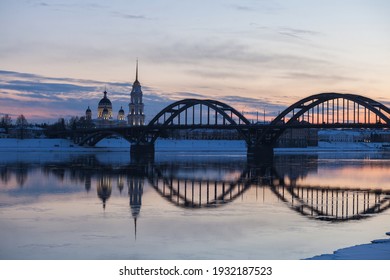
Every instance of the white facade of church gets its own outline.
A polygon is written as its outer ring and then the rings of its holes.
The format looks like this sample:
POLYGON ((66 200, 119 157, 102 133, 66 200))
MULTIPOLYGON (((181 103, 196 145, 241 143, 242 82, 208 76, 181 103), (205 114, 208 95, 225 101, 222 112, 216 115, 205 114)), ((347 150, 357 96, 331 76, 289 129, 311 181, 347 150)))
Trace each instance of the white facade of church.
POLYGON ((95 126, 119 126, 128 125, 137 126, 144 125, 145 120, 144 109, 144 105, 142 101, 143 94, 140 83, 138 80, 138 62, 137 60, 136 69, 136 78, 132 86, 132 89, 130 95, 129 111, 126 121, 126 116, 122 106, 121 107, 118 112, 116 118, 114 118, 113 113, 113 108, 112 103, 108 97, 108 94, 106 90, 102 93, 104 94, 103 98, 99 101, 97 111, 97 118, 93 119, 92 112, 89 105, 85 113, 85 117, 87 121, 91 121, 95 126))
POLYGON ((138 62, 137 60, 136 71, 136 79, 133 84, 131 94, 130 93, 129 113, 127 117, 128 119, 128 124, 131 125, 139 126, 140 125, 144 125, 145 120, 144 109, 144 105, 142 101, 143 94, 142 91, 140 83, 138 80, 138 62))

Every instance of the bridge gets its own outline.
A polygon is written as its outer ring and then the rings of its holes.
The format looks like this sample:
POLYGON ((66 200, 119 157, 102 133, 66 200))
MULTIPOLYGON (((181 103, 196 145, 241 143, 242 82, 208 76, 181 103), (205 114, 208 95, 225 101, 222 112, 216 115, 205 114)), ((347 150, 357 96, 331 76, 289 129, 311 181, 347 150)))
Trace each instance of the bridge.
POLYGON ((77 129, 74 133, 74 141, 80 145, 86 145, 93 146, 104 138, 116 135, 122 137, 131 143, 131 153, 136 155, 153 154, 155 141, 170 132, 174 131, 199 129, 208 130, 236 131, 241 139, 245 141, 247 146, 248 156, 259 157, 268 157, 273 155, 273 148, 279 138, 287 129, 308 128, 316 128, 320 129, 331 128, 347 128, 390 129, 390 109, 382 103, 360 95, 335 93, 321 93, 301 99, 284 110, 268 124, 253 123, 237 110, 225 103, 214 100, 186 99, 175 102, 164 108, 145 126, 132 126, 104 127, 85 129, 77 129))

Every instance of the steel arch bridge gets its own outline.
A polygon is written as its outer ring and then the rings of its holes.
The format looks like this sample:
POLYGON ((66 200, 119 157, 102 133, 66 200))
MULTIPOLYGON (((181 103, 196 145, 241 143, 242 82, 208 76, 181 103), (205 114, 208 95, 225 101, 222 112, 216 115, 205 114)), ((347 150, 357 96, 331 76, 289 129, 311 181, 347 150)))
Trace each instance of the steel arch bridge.
POLYGON ((222 130, 227 131, 237 131, 240 138, 245 141, 248 147, 248 152, 260 150, 264 147, 271 150, 281 135, 288 129, 307 128, 369 128, 390 129, 390 109, 380 102, 360 95, 335 93, 330 92, 317 94, 301 99, 284 110, 268 124, 256 124, 252 123, 236 109, 222 102, 214 100, 186 99, 175 102, 162 109, 146 126, 124 126, 88 129, 80 129, 76 131, 74 136, 75 142, 81 145, 88 145, 93 146, 101 140, 109 136, 118 135, 130 142, 132 152, 141 153, 154 152, 154 143, 159 137, 163 137, 171 131, 190 130, 202 129, 208 131, 222 130))
POLYGON ((77 143, 82 146, 86 144, 90 146, 94 146, 99 142, 104 139, 108 137, 117 136, 124 138, 126 140, 131 143, 133 140, 128 134, 118 131, 111 129, 106 130, 104 129, 105 130, 96 131, 92 131, 91 133, 81 137, 77 139, 77 143))

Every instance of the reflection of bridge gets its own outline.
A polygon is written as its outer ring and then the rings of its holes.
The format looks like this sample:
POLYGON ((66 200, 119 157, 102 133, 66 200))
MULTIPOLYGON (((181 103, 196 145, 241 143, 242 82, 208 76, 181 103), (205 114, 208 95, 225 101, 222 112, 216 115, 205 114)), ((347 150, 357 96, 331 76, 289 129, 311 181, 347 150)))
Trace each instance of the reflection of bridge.
POLYGON ((345 221, 365 218, 382 212, 390 207, 390 192, 383 192, 379 190, 361 189, 344 189, 324 187, 302 186, 299 187, 280 184, 271 187, 272 191, 282 200, 289 204, 291 208, 305 216, 314 217, 318 219, 324 220, 345 221))
MULTIPOLYGON (((127 185, 127 189, 132 216, 136 219, 140 212, 145 181, 166 201, 178 207, 194 210, 199 209, 221 207, 241 199, 248 191, 257 189, 268 190, 280 201, 296 212, 307 217, 321 220, 344 221, 366 218, 384 211, 390 208, 390 190, 381 190, 379 185, 372 189, 357 188, 356 186, 338 187, 299 184, 300 179, 317 170, 317 163, 316 156, 276 156, 273 165, 253 166, 239 159, 227 161, 195 162, 180 163, 174 162, 139 164, 133 164, 121 166, 112 166, 108 164, 103 164, 92 155, 74 158, 71 162, 50 164, 44 165, 42 174, 47 176, 50 174, 63 181, 65 177, 69 180, 85 185, 86 191, 90 191, 94 185, 98 196, 102 200, 103 208, 107 207, 115 185, 121 193, 127 185)), ((9 181, 13 181, 12 176, 23 186, 28 180, 28 170, 37 166, 17 163, 7 165, 0 168, 0 181, 6 185, 9 181)))
POLYGON ((360 219, 370 217, 371 215, 380 213, 390 208, 390 191, 353 188, 340 188, 321 186, 300 186, 296 185, 295 180, 291 178, 289 184, 285 182, 284 176, 280 176, 275 168, 255 168, 245 169, 238 178, 224 180, 177 177, 172 176, 174 173, 161 170, 155 166, 153 173, 148 175, 149 182, 156 191, 165 199, 171 203, 179 207, 195 209, 206 207, 218 207, 234 201, 236 199, 243 196, 245 192, 252 188, 268 188, 275 194, 277 198, 284 202, 293 210, 305 216, 321 220, 344 221, 360 219))
POLYGON ((166 107, 160 112, 145 126, 133 126, 87 129, 80 129, 75 132, 75 141, 81 145, 87 144, 93 146, 101 140, 112 135, 119 135, 132 143, 131 151, 136 154, 153 153, 155 140, 166 135, 169 131, 201 129, 210 130, 236 130, 247 145, 249 154, 272 155, 272 149, 278 139, 286 129, 293 128, 390 128, 390 109, 384 105, 372 99, 354 94, 322 93, 305 98, 293 104, 282 112, 268 124, 254 124, 234 108, 224 103, 213 100, 207 100, 187 99, 176 102, 166 107))
MULTIPOLYGON (((242 161, 220 162, 199 162, 179 163, 171 162, 115 167, 100 164, 97 160, 87 157, 68 164, 60 168, 57 164, 52 171, 56 175, 59 169, 63 171, 57 175, 63 178, 65 169, 69 169, 75 180, 84 181, 87 192, 91 189, 91 178, 95 178, 97 193, 105 208, 111 195, 114 181, 121 192, 123 188, 127 184, 132 216, 136 219, 140 213, 145 179, 154 190, 165 200, 178 207, 195 210, 195 209, 220 207, 231 203, 240 198, 251 189, 267 189, 291 209, 304 216, 321 220, 342 221, 361 219, 380 213, 390 208, 390 192, 379 189, 365 189, 352 186, 344 188, 323 186, 299 185, 297 179, 305 177, 309 172, 317 172, 316 156, 276 156, 273 165, 251 166, 242 161), (290 169, 292 163, 297 167, 290 169)), ((45 170, 51 170, 50 166, 45 170)))

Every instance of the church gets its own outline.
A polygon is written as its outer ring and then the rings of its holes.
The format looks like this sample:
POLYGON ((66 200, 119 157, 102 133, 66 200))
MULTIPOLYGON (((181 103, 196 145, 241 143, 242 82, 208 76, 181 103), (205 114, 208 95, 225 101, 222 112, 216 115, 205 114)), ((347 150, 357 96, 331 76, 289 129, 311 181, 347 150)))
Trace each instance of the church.
POLYGON ((116 118, 113 115, 113 108, 112 103, 108 97, 108 94, 106 90, 102 93, 104 94, 103 98, 99 101, 97 111, 97 118, 94 119, 92 116, 92 111, 89 106, 86 110, 85 115, 86 120, 92 122, 96 127, 105 126, 116 126, 127 125, 140 126, 144 125, 145 120, 144 109, 144 105, 142 100, 143 96, 141 85, 138 79, 138 59, 136 65, 136 77, 133 83, 132 88, 130 95, 129 112, 126 119, 124 108, 123 110, 122 105, 118 112, 116 118))

